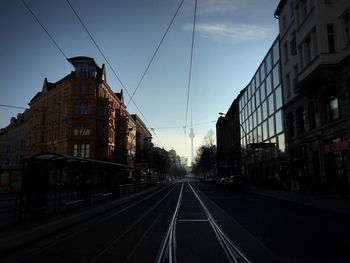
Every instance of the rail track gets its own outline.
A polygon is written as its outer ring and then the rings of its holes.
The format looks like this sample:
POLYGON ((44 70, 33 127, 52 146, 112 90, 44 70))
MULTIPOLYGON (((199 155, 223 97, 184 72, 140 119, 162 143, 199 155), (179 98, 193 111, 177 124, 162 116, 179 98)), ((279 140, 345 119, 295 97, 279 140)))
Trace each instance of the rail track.
MULTIPOLYGON (((205 218, 191 220, 189 221, 207 222, 214 233, 216 238, 220 245, 227 258, 228 262, 239 263, 250 263, 251 261, 244 254, 231 240, 220 227, 214 219, 208 208, 192 186, 188 180, 187 185, 191 190, 196 200, 197 200, 205 214, 205 218)), ((172 263, 177 263, 176 250, 177 249, 176 242, 176 228, 178 217, 179 210, 181 206, 182 196, 184 185, 182 182, 181 190, 179 194, 178 201, 169 224, 169 226, 159 252, 158 256, 154 262, 157 263, 163 263, 167 262, 172 263)))

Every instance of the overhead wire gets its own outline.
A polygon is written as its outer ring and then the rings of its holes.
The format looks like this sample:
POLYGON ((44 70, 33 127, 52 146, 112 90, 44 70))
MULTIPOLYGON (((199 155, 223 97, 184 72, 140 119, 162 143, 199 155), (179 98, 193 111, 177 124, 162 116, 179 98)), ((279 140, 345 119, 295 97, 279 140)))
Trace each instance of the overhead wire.
POLYGON ((0 104, 0 107, 4 107, 18 109, 22 109, 26 110, 30 108, 21 107, 12 105, 0 104))
POLYGON ((34 12, 24 0, 22 0, 23 5, 26 7, 29 12, 30 12, 37 22, 46 33, 51 40, 54 44, 56 47, 65 58, 68 59, 68 57, 66 55, 55 40, 49 32, 41 22, 34 12))
MULTIPOLYGON (((67 3, 70 7, 87 33, 99 52, 106 62, 119 82, 120 84, 126 92, 129 97, 130 97, 130 101, 132 101, 134 105, 143 118, 147 125, 151 127, 145 116, 140 109, 133 99, 131 94, 130 94, 128 90, 112 66, 107 58, 104 54, 92 35, 86 26, 77 12, 72 5, 69 0, 66 0, 67 3)), ((160 143, 161 144, 162 144, 155 130, 153 130, 154 135, 155 135, 160 143)))
POLYGON ((175 13, 172 18, 160 41, 148 64, 139 81, 135 89, 132 94, 132 96, 128 103, 127 102, 127 106, 129 105, 132 98, 133 98, 140 86, 140 85, 149 69, 156 55, 164 40, 174 21, 184 1, 185 0, 182 0, 179 5, 175 12, 175 13))
POLYGON ((195 35, 196 18, 197 6, 197 0, 195 0, 194 14, 193 21, 192 35, 191 48, 190 58, 189 73, 188 83, 187 92, 186 108, 185 119, 185 126, 184 124, 185 130, 187 127, 188 109, 189 104, 190 90, 191 86, 192 70, 193 54, 195 35))

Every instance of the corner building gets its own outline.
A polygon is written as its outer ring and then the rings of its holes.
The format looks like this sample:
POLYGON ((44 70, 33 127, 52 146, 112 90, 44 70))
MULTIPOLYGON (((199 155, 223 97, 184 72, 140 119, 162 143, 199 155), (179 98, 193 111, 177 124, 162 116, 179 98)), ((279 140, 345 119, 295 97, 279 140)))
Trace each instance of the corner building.
POLYGON ((88 57, 73 57, 68 60, 73 65, 74 69, 71 73, 55 83, 49 83, 46 78, 43 84, 42 91, 36 94, 29 104, 32 115, 29 121, 28 136, 29 140, 28 151, 28 157, 38 154, 50 152, 91 159, 126 162, 125 154, 128 147, 128 119, 123 99, 123 92, 115 93, 107 83, 105 66, 99 67, 93 59, 88 57))
POLYGON ((282 75, 285 101, 284 114, 288 155, 288 180, 291 189, 296 190, 330 192, 344 194, 348 191, 350 182, 350 2, 346 0, 281 0, 275 12, 275 16, 279 19, 281 54, 282 75))

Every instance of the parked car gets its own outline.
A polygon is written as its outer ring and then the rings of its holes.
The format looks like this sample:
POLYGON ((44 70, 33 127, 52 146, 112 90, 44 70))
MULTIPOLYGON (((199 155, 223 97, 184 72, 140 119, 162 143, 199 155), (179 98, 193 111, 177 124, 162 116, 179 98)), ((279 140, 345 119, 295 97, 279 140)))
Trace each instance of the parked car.
POLYGON ((227 188, 231 190, 239 190, 243 191, 247 190, 248 186, 247 182, 246 177, 245 175, 233 175, 229 177, 227 184, 227 188))

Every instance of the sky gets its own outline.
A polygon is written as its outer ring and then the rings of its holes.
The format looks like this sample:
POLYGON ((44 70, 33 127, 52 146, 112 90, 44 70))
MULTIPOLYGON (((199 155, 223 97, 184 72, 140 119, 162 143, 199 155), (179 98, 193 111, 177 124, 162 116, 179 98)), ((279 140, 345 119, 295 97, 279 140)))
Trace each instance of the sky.
MULTIPOLYGON (((243 88, 248 84, 278 34, 278 21, 273 15, 279 0, 198 0, 188 112, 187 128, 185 133, 185 122, 194 8, 195 0, 185 0, 180 9, 153 62, 134 96, 134 101, 142 112, 149 127, 154 129, 153 140, 154 144, 169 150, 173 148, 178 155, 190 157, 190 148, 189 129, 192 117, 195 136, 194 141, 194 152, 203 144, 203 139, 211 128, 215 133, 215 124, 220 112, 227 112, 232 102, 243 88)), ((130 94, 134 91, 157 46, 181 1, 177 0, 70 0, 71 4, 79 15, 130 94)), ((2 37, 0 52, 0 104, 28 107, 28 103, 36 93, 40 91, 45 77, 50 82, 55 82, 70 73, 73 68, 57 48, 20 0, 2 0, 0 12, 0 33, 2 37)), ((97 49, 65 0, 25 0, 67 57, 84 56, 93 57, 99 66, 106 62, 97 49)), ((7 126, 12 116, 24 111, 0 106, 0 128, 7 126)), ((120 91, 122 86, 107 65, 107 81, 115 93, 120 91)), ((130 113, 135 113, 142 117, 134 105, 130 103, 127 108, 130 113)), ((124 90, 125 103, 129 103, 129 97, 124 90)))

